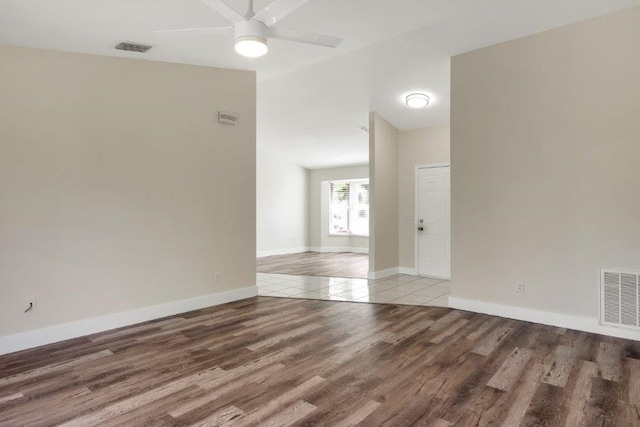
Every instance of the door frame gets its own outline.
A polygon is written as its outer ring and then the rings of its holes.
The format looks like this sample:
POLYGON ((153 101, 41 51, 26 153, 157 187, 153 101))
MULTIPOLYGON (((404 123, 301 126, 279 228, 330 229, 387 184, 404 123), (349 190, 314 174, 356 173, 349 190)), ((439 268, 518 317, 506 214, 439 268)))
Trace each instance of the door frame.
MULTIPOLYGON (((451 167, 450 161, 444 163, 434 163, 415 165, 414 180, 414 224, 413 228, 414 242, 414 271, 416 276, 420 276, 419 271, 419 238, 417 227, 418 229, 419 213, 419 169, 450 167, 451 167)), ((426 277, 431 277, 439 279, 451 279, 449 278, 438 277, 432 276, 423 276, 426 277)))

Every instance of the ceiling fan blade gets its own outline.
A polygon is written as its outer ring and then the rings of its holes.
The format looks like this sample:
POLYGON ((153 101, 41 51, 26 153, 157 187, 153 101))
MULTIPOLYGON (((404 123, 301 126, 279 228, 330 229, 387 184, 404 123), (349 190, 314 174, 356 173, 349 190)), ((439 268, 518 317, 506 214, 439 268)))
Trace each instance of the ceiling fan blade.
POLYGON ((227 32, 233 28, 231 27, 206 27, 204 28, 188 28, 182 29, 160 30, 156 30, 153 32, 163 35, 171 35, 175 34, 177 35, 181 34, 186 35, 209 35, 222 33, 227 32))
POLYGON ((243 16, 230 6, 223 0, 202 0, 206 5, 210 7, 216 11, 228 20, 233 23, 245 20, 243 16))
POLYGON ((268 34, 270 38, 280 39, 285 40, 310 44, 334 48, 338 46, 344 39, 308 32, 285 29, 277 27, 271 27, 268 34))
POLYGON ((308 0, 275 0, 257 14, 252 18, 263 22, 268 26, 273 25, 292 12, 304 4, 308 2, 308 0))

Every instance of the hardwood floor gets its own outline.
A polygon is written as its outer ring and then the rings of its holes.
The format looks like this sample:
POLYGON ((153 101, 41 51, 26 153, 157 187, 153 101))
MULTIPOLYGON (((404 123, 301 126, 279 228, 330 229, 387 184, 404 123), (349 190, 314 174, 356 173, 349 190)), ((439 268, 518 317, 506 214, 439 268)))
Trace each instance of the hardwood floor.
POLYGON ((298 254, 281 255, 257 258, 256 265, 258 273, 265 273, 332 277, 349 278, 361 278, 366 279, 368 271, 368 254, 346 253, 329 253, 306 252, 298 254))
POLYGON ((388 426, 427 425, 435 426, 466 425, 640 426, 640 343, 574 331, 443 308, 258 297, 0 357, 0 425, 25 426, 65 425, 70 426, 114 425, 140 426, 213 425, 339 425, 388 426))

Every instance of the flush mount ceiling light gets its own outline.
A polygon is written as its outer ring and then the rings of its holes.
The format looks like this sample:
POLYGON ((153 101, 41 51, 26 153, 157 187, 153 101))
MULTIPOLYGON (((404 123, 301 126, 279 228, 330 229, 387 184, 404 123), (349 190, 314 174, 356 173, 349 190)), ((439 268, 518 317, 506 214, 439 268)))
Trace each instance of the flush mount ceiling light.
POLYGON ((406 105, 412 108, 426 108, 429 104, 430 98, 426 94, 422 93, 414 93, 407 95, 405 99, 406 105))

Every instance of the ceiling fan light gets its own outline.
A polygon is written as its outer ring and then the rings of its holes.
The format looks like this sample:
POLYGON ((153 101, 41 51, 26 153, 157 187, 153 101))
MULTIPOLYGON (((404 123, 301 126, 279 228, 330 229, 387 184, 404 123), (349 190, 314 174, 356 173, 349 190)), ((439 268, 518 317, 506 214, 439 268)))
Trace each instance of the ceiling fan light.
POLYGON ((235 44, 235 51, 239 54, 246 57, 251 58, 255 58, 260 57, 264 55, 268 52, 268 48, 266 39, 254 36, 243 36, 236 39, 235 44))
POLYGON ((429 104, 430 98, 426 94, 420 93, 414 93, 407 95, 405 101, 407 106, 414 108, 426 108, 429 104))

